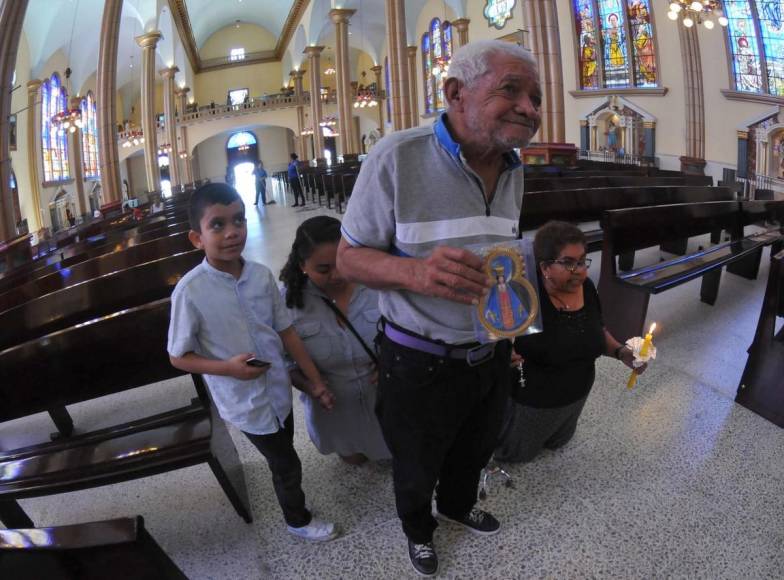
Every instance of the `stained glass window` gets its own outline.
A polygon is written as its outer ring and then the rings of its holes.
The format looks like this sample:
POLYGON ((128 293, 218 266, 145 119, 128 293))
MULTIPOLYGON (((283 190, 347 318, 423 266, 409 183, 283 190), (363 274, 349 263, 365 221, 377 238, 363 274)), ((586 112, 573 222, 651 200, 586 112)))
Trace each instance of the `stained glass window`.
POLYGON ((592 0, 580 0, 575 7, 577 32, 579 43, 579 59, 581 85, 581 89, 599 89, 597 53, 598 41, 596 35, 596 27, 592 0))
POLYGON ((98 160, 97 129, 96 103, 91 90, 81 102, 82 126, 82 150, 84 175, 85 179, 94 179, 99 177, 98 160))
POLYGON ((650 0, 573 0, 578 48, 578 59, 580 70, 580 88, 584 90, 633 87, 648 88, 658 86, 658 75, 654 42, 654 29, 651 20, 650 0))
POLYGON ((435 109, 433 87, 431 80, 432 61, 430 47, 430 37, 429 33, 424 33, 421 42, 423 69, 423 84, 425 96, 425 113, 432 113, 435 109))
POLYGON ((67 135, 65 130, 54 125, 51 120, 60 111, 67 110, 68 97, 67 92, 62 86, 58 75, 54 73, 50 78, 44 81, 41 88, 42 100, 42 110, 41 125, 44 182, 64 181, 70 178, 67 143, 67 135))
POLYGON ((451 58, 453 49, 452 40, 452 25, 447 21, 442 22, 439 18, 435 18, 431 21, 428 31, 422 37, 423 68, 425 103, 425 113, 429 114, 444 109, 446 105, 443 88, 446 76, 443 71, 448 67, 451 58))
POLYGON ((764 48, 764 56, 766 63, 768 88, 767 93, 778 96, 784 96, 784 3, 780 0, 755 0, 755 6, 759 21, 762 41, 764 48))
POLYGON ((235 148, 239 148, 244 146, 248 146, 257 144, 257 140, 253 134, 249 132, 244 131, 232 134, 227 143, 227 148, 230 149, 235 148))

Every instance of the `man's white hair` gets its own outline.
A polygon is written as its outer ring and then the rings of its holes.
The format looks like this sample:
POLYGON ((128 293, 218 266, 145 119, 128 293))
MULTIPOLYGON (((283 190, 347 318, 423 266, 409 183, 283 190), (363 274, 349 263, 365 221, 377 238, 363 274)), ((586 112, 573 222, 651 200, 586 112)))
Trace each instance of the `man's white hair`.
POLYGON ((489 71, 489 61, 491 56, 496 54, 507 55, 525 62, 531 66, 534 70, 538 70, 537 60, 529 50, 517 44, 499 40, 481 40, 479 41, 471 42, 457 49, 454 53, 449 64, 448 73, 448 78, 455 78, 467 86, 471 85, 489 71))

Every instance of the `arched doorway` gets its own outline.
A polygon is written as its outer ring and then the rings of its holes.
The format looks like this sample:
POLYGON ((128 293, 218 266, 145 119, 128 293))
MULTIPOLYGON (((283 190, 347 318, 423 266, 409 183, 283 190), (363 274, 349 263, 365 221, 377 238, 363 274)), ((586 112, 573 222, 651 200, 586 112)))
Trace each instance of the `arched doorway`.
POLYGON ((52 227, 52 231, 54 232, 73 226, 74 214, 74 204, 71 195, 64 189, 60 189, 49 204, 49 208, 52 227))
POLYGON ((159 153, 158 160, 161 182, 161 191, 163 198, 168 198, 172 196, 170 171, 170 164, 169 155, 165 153, 159 153))
POLYGON ((226 144, 228 166, 227 181, 233 181, 233 185, 247 206, 254 203, 256 195, 256 186, 254 170, 256 162, 259 158, 257 137, 251 132, 247 131, 240 131, 231 135, 226 144))

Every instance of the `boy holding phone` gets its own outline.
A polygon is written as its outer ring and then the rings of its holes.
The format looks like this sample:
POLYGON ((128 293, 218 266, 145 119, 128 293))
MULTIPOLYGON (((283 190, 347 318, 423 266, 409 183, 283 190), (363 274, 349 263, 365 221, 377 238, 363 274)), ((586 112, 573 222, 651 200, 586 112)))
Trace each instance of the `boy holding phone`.
POLYGON ((325 408, 330 409, 335 402, 295 330, 271 272, 263 265, 243 260, 241 256, 247 236, 244 204, 233 187, 221 183, 202 186, 191 197, 189 209, 190 241, 206 254, 205 260, 185 275, 177 284, 172 296, 172 308, 167 347, 173 366, 184 371, 203 375, 221 417, 241 430, 265 457, 272 473, 275 491, 290 533, 311 541, 331 540, 339 535, 334 524, 314 519, 305 506, 305 497, 301 487, 302 467, 293 445, 293 423, 291 387, 283 356, 285 349, 309 380, 310 394, 325 408))

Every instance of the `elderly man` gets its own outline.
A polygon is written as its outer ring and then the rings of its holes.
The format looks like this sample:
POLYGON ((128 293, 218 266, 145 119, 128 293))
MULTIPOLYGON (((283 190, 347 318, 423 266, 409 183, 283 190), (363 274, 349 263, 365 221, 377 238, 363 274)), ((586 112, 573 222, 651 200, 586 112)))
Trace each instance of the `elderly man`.
POLYGON ((480 41, 463 46, 454 53, 444 88, 448 110, 433 125, 395 133, 381 140, 364 162, 345 215, 337 267, 346 278, 381 290, 380 308, 383 319, 380 352, 377 414, 387 443, 392 453, 396 507, 408 540, 410 560, 419 575, 435 575, 439 563, 431 540, 437 524, 430 510, 435 487, 437 516, 459 523, 477 534, 497 533, 501 524, 490 514, 475 507, 479 475, 494 450, 507 395, 511 347, 508 342, 479 346, 473 329, 471 310, 492 283, 482 270, 482 260, 464 248, 469 245, 496 243, 515 239, 523 192, 523 168, 513 148, 526 146, 540 125, 541 90, 535 60, 525 48, 499 41, 480 41))

